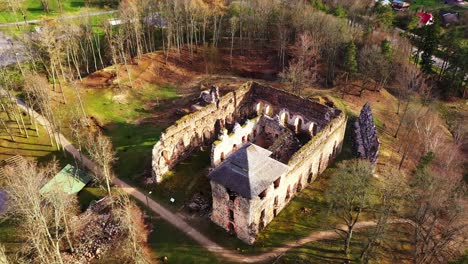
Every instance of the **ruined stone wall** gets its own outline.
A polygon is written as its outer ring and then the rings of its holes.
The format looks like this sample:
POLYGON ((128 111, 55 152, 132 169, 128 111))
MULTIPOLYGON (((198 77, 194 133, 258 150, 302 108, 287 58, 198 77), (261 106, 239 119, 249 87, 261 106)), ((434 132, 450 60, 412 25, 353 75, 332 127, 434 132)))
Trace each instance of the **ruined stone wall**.
POLYGON ((273 183, 267 188, 266 195, 262 200, 259 196, 250 201, 250 220, 249 225, 254 225, 259 228, 256 232, 260 232, 262 228, 272 221, 289 202, 294 196, 309 184, 313 182, 317 175, 324 171, 341 150, 343 140, 346 126, 346 115, 342 113, 322 129, 322 131, 314 137, 311 141, 301 148, 291 158, 288 164, 291 167, 287 174, 281 177, 279 186, 275 188, 273 183), (264 215, 263 224, 260 220, 263 210, 265 210, 264 215))
POLYGON ((247 243, 252 244, 255 240, 259 232, 271 222, 290 201, 294 196, 309 184, 313 182, 317 175, 323 172, 341 150, 347 119, 344 113, 341 113, 327 125, 310 141, 296 152, 291 158, 288 164, 291 168, 286 174, 281 176, 277 188, 274 182, 266 189, 266 194, 264 198, 256 197, 249 200, 240 196, 238 196, 234 202, 230 201, 226 189, 222 185, 212 182, 213 200, 213 210, 212 219, 214 222, 228 230, 228 226, 229 208, 234 208, 235 217, 232 223, 239 238, 247 243))
POLYGON ((257 230, 251 226, 250 215, 250 200, 239 195, 233 201, 229 199, 229 195, 225 187, 213 181, 210 181, 211 185, 213 201, 213 208, 211 216, 212 221, 227 231, 230 231, 230 224, 231 224, 238 238, 249 244, 253 243, 257 234, 250 229, 257 230), (229 210, 232 210, 234 216, 231 220, 229 210))
POLYGON ((377 162, 380 144, 378 139, 377 130, 374 124, 374 121, 370 105, 366 103, 361 110, 361 112, 358 118, 354 124, 354 128, 355 148, 357 153, 357 157, 365 159, 368 159, 374 166, 377 162))
POLYGON ((263 86, 253 82, 252 89, 252 96, 255 104, 266 105, 268 109, 267 114, 272 117, 278 115, 281 122, 285 122, 293 126, 298 125, 302 131, 311 131, 315 130, 315 135, 324 126, 330 122, 335 117, 339 114, 336 110, 332 108, 319 103, 284 91, 269 87, 263 86))
MULTIPOLYGON (((189 155, 191 151, 203 144, 211 144, 228 123, 232 125, 236 122, 264 114, 272 118, 258 118, 256 123, 249 124, 232 135, 223 135, 222 147, 214 147, 213 156, 220 155, 219 151, 230 149, 246 135, 257 133, 264 132, 274 137, 278 136, 271 147, 277 150, 284 144, 288 144, 287 140, 281 138, 287 129, 283 125, 295 128, 291 133, 307 132, 312 138, 288 159, 288 165, 290 169, 286 174, 281 176, 277 188, 274 182, 267 188, 265 198, 256 197, 249 200, 243 197, 239 196, 233 201, 229 199, 229 194, 224 186, 211 181, 213 204, 212 220, 227 230, 233 228, 239 238, 248 243, 253 243, 258 233, 287 205, 294 195, 308 185, 325 169, 341 150, 347 119, 343 112, 304 98, 295 96, 289 93, 255 83, 250 82, 245 84, 239 89, 224 96, 216 103, 211 104, 194 113, 186 116, 179 120, 162 134, 160 141, 153 147, 153 172, 158 183, 162 180, 163 174, 169 170, 178 162, 189 155), (230 220, 231 216, 229 210, 232 210, 234 220, 230 220), (273 120, 272 124, 261 123, 273 120)), ((215 160, 214 165, 219 164, 219 160, 215 160)))
POLYGON ((208 145, 212 143, 217 135, 216 129, 221 127, 229 120, 234 120, 245 116, 252 115, 256 110, 251 107, 252 103, 251 95, 249 92, 251 88, 251 83, 246 83, 237 90, 229 93, 220 98, 219 102, 208 105, 196 112, 185 116, 169 127, 162 133, 160 139, 155 145, 152 152, 153 158, 152 162, 153 174, 157 183, 161 181, 164 174, 180 161, 185 158, 195 149, 203 144, 208 145))
POLYGON ((257 118, 247 119, 243 125, 239 125, 233 132, 229 134, 227 129, 222 129, 222 134, 218 138, 213 144, 211 152, 211 163, 212 167, 216 167, 225 159, 231 154, 235 152, 245 144, 254 140, 258 132, 258 123, 261 117, 255 117, 257 118))

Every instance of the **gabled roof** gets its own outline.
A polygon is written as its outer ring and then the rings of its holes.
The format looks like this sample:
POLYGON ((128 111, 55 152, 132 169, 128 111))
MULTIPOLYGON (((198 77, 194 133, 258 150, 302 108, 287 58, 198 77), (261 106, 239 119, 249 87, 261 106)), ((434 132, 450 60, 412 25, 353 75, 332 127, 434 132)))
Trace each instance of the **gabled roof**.
POLYGON ((268 150, 251 143, 248 143, 229 156, 222 164, 211 172, 208 176, 210 179, 249 199, 256 197, 278 178, 289 170, 288 166, 269 157, 272 152, 268 150))
POLYGON ((73 165, 68 164, 56 175, 47 183, 41 188, 40 193, 44 194, 52 190, 57 190, 59 189, 68 194, 73 194, 77 193, 84 188, 86 184, 90 181, 92 177, 87 173, 81 170, 77 169, 73 165))
POLYGON ((420 23, 424 25, 428 24, 428 22, 430 22, 432 20, 433 16, 431 13, 419 12, 416 13, 416 14, 420 19, 420 23))

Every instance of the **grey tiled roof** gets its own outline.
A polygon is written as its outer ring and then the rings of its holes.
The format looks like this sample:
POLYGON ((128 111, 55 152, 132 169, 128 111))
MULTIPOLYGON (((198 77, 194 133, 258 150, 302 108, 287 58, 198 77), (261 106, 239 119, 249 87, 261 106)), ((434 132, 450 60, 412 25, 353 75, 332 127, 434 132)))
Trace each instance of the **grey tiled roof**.
POLYGON ((288 171, 289 167, 286 165, 269 157, 271 152, 252 143, 248 143, 232 154, 218 167, 207 176, 212 180, 247 198, 251 199, 257 196, 262 192, 279 177, 288 171))

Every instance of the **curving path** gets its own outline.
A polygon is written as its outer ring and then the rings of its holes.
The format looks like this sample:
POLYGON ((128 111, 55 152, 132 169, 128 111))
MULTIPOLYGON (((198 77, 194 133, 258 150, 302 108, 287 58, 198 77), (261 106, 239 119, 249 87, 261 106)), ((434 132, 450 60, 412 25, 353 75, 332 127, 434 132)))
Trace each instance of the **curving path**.
MULTIPOLYGON (((268 252, 252 255, 245 255, 233 250, 227 249, 219 245, 195 229, 179 216, 175 214, 159 203, 148 197, 142 192, 119 179, 115 177, 113 183, 132 196, 148 206, 151 210, 159 215, 165 220, 183 232, 197 242, 207 250, 229 262, 246 263, 252 263, 263 262, 277 258, 289 250, 306 244, 311 242, 338 237, 338 234, 333 230, 313 232, 308 236, 296 241, 290 241, 279 247, 274 248, 268 252)), ((81 157, 80 153, 63 134, 59 134, 58 137, 64 149, 78 160, 82 160, 83 166, 96 173, 99 169, 93 162, 84 155, 81 157)), ((27 107, 27 105, 18 98, 16 104, 25 111, 32 113, 32 117, 36 119, 41 125, 45 127, 49 126, 49 122, 41 115, 35 111, 27 107)), ((357 230, 368 227, 375 226, 376 222, 371 221, 356 223, 355 230, 357 230)), ((401 220, 395 220, 391 223, 407 223, 407 221, 401 220)))

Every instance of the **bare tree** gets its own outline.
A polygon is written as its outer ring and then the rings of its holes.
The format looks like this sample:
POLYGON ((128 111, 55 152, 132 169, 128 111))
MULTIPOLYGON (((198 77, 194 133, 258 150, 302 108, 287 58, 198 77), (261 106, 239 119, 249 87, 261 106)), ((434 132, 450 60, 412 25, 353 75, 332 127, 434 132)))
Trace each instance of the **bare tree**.
POLYGON ((346 227, 345 229, 340 228, 336 228, 337 233, 343 238, 344 244, 343 252, 348 255, 350 251, 350 244, 353 234, 354 228, 360 217, 363 210, 371 205, 371 181, 373 168, 369 161, 363 160, 347 160, 338 164, 337 170, 333 175, 330 181, 330 185, 326 192, 326 200, 329 202, 332 212, 346 227))
POLYGON ((378 198, 378 203, 375 208, 376 224, 375 228, 369 234, 368 240, 362 252, 360 257, 363 263, 369 263, 370 260, 375 259, 375 251, 378 246, 382 244, 386 234, 391 217, 400 217, 403 211, 404 200, 408 194, 407 180, 404 174, 395 168, 388 166, 383 169, 379 177, 376 187, 378 198))
POLYGON ((64 224, 64 219, 70 216, 76 209, 73 196, 61 196, 59 199, 56 195, 41 192, 41 188, 46 180, 57 172, 57 164, 52 162, 43 167, 39 167, 33 162, 23 160, 17 163, 15 167, 5 167, 6 181, 6 191, 11 205, 8 209, 10 214, 14 217, 20 220, 22 227, 22 234, 28 243, 24 248, 24 254, 32 261, 39 263, 63 263, 61 252, 61 246, 63 241, 67 236, 68 229, 64 224))
POLYGON ((428 110, 428 111, 414 120, 414 124, 419 140, 422 144, 424 149, 424 154, 435 151, 439 146, 442 142, 443 135, 440 130, 441 121, 436 114, 428 110))
POLYGON ((411 192, 408 218, 412 220, 413 224, 413 237, 412 242, 414 247, 413 258, 413 263, 417 264, 437 262, 445 262, 453 258, 457 251, 465 245, 467 237, 467 226, 466 221, 467 213, 464 199, 466 192, 466 185, 460 179, 460 177, 455 177, 446 171, 443 175, 436 174, 429 168, 420 167, 416 172, 411 183, 411 192))
POLYGON ((0 263, 7 264, 11 263, 10 262, 5 251, 4 245, 0 244, 0 263))
POLYGON ((230 18, 230 23, 231 41, 230 58, 230 62, 232 68, 232 60, 234 44, 234 38, 237 31, 238 26, 239 22, 239 18, 235 16, 234 16, 230 18))
POLYGON ((310 33, 307 32, 300 35, 293 48, 292 47, 294 56, 292 60, 291 60, 287 69, 283 71, 280 75, 284 80, 292 86, 292 92, 300 95, 303 89, 304 85, 308 82, 314 82, 316 72, 311 71, 311 67, 316 65, 316 60, 319 53, 318 48, 312 37, 310 33))
POLYGON ((88 152, 90 157, 99 167, 100 171, 96 173, 97 180, 105 183, 109 196, 112 197, 111 188, 111 183, 113 178, 112 165, 115 160, 115 153, 112 147, 112 144, 109 138, 105 137, 100 131, 96 133, 89 133, 86 139, 86 148, 88 152))
POLYGON ((141 210, 134 204, 126 194, 122 193, 117 198, 116 204, 119 204, 115 208, 113 213, 120 224, 120 227, 126 235, 120 246, 123 255, 120 259, 124 259, 131 263, 142 264, 150 263, 148 250, 145 245, 148 237, 148 230, 146 230, 141 210))

